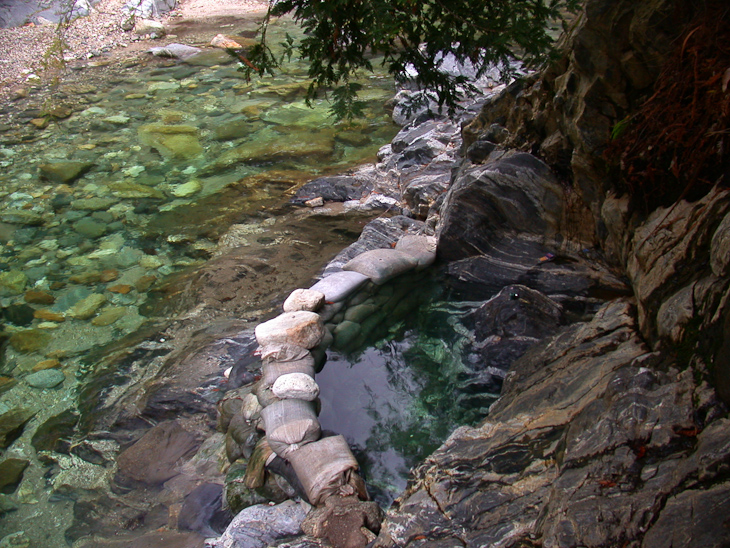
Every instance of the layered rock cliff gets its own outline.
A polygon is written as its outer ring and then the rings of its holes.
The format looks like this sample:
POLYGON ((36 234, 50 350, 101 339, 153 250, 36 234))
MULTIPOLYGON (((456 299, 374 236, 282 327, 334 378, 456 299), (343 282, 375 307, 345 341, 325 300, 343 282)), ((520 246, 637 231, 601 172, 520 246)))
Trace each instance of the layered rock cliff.
MULTIPOLYGON (((624 193, 603 153, 614 127, 651 94, 664 62, 681 41, 692 6, 687 2, 589 0, 566 41, 567 54, 545 73, 512 86, 485 106, 477 118, 463 129, 465 159, 455 173, 438 215, 439 253, 453 284, 477 284, 487 293, 513 282, 538 290, 578 315, 579 320, 538 343, 512 365, 500 397, 480 426, 460 428, 415 471, 407 489, 389 511, 376 546, 612 547, 725 546, 730 542, 726 518, 730 507, 730 432, 727 411, 730 359, 730 194, 721 181, 704 196, 647 211, 624 193), (545 252, 562 260, 549 264, 550 274, 535 264, 545 252)), ((717 97, 726 103, 728 90, 717 81, 717 97)))

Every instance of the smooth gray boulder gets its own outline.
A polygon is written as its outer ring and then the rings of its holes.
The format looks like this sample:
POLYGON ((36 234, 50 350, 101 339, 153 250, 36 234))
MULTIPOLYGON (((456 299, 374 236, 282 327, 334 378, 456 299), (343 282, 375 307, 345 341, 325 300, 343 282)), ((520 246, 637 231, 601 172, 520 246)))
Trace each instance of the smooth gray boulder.
POLYGON ((195 47, 176 43, 172 43, 162 47, 154 47, 147 51, 154 56, 175 58, 183 60, 190 58, 204 51, 195 47))

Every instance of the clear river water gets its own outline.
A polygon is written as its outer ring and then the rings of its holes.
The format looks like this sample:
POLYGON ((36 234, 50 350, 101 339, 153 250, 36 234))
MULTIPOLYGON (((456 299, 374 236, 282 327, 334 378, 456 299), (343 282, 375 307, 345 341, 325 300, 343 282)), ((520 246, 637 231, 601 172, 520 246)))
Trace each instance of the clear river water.
MULTIPOLYGON (((3 355, 0 361, 0 460, 24 468, 9 481, 0 482, 0 529, 17 545, 67 546, 87 536, 114 537, 109 530, 79 530, 81 492, 106 491, 114 458, 100 464, 82 453, 49 451, 37 429, 81 408, 94 409, 88 384, 99 383, 112 355, 138 356, 141 341, 181 353, 175 341, 214 343, 268 315, 291 290, 309 281, 336 251, 354 240, 368 218, 356 215, 310 220, 285 205, 295 189, 320 175, 338 173, 374 159, 375 153, 399 131, 384 106, 396 90, 385 73, 367 76, 363 96, 369 106, 365 117, 346 124, 333 122, 324 99, 310 108, 302 100, 307 84, 305 66, 292 62, 275 76, 248 83, 226 53, 211 51, 189 63, 165 60, 129 66, 101 81, 64 83, 42 111, 19 112, 0 132, 0 302, 3 310, 3 355), (232 255, 238 274, 221 282, 214 274, 232 255), (186 335, 166 342, 165 329, 186 335), (66 532, 73 522, 76 534, 66 532)), ((352 354, 332 353, 318 380, 322 388, 322 425, 345 435, 356 450, 376 499, 387 506, 405 485, 407 470, 439 445, 454 427, 476 418, 453 403, 453 387, 460 365, 454 348, 469 337, 450 318, 458 317, 458 304, 447 302, 436 285, 422 293, 420 313, 389 326, 387 333, 352 354)), ((95 451, 112 455, 121 448, 111 435, 94 445, 95 451)), ((283 20, 271 32, 272 43, 295 27, 283 20)), ((78 447, 83 440, 73 439, 65 446, 78 447)), ((230 32, 252 32, 251 25, 230 32)), ((226 363, 210 366, 221 371, 226 363)))

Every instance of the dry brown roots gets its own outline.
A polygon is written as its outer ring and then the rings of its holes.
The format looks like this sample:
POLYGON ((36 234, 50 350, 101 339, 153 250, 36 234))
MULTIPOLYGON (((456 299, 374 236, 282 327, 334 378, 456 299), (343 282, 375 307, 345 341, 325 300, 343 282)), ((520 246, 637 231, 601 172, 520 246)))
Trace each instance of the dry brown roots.
MULTIPOLYGON (((708 0, 678 40, 676 49, 667 62, 650 98, 646 100, 638 112, 625 121, 625 131, 616 138, 608 150, 609 157, 620 162, 622 181, 625 191, 649 208, 672 203, 681 198, 695 199, 705 194, 716 183, 730 187, 730 4, 725 0, 708 0)), ((622 128, 620 124, 614 133, 620 133, 622 128)))

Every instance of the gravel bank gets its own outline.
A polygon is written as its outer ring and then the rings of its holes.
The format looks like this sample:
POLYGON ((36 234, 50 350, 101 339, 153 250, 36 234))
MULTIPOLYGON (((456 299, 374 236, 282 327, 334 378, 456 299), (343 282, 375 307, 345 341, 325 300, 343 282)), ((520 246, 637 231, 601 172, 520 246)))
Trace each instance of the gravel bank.
MULTIPOLYGON (((131 32, 122 30, 122 24, 127 18, 123 6, 127 0, 101 0, 87 17, 78 18, 62 30, 53 24, 0 29, 0 100, 6 101, 22 95, 37 92, 65 77, 69 69, 78 68, 86 64, 111 64, 137 57, 152 46, 161 45, 160 40, 141 40, 131 32)), ((173 40, 185 43, 199 42, 200 37, 196 32, 196 27, 214 27, 215 20, 224 17, 245 17, 266 10, 266 0, 182 0, 176 9, 165 16, 162 21, 167 25, 187 20, 185 35, 177 35, 173 40)))

